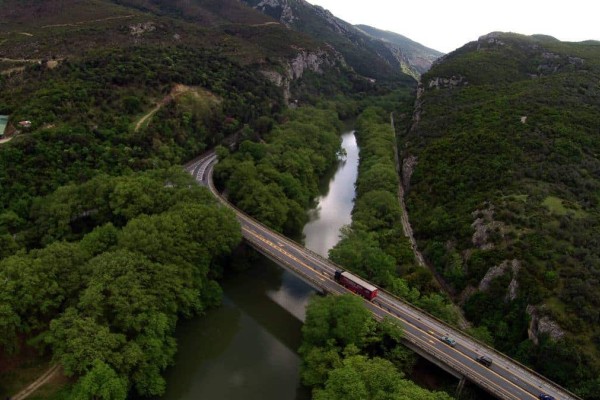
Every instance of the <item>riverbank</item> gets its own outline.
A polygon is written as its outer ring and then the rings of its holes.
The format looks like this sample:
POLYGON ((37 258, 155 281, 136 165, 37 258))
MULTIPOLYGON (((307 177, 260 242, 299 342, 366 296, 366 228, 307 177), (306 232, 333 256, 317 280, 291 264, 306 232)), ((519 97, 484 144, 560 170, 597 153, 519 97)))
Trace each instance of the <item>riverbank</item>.
MULTIPOLYGON (((233 260, 234 264, 248 264, 244 272, 228 274, 222 282, 225 297, 222 305, 203 316, 182 322, 177 330, 178 352, 175 358, 175 365, 166 371, 167 390, 163 400, 181 400, 203 398, 219 398, 253 400, 307 400, 311 398, 310 391, 300 385, 300 359, 297 352, 301 342, 301 330, 308 300, 316 292, 300 279, 249 249, 250 256, 246 253, 238 255, 239 260, 233 260)), ((303 239, 307 248, 327 257, 328 246, 333 246, 339 238, 339 228, 350 222, 354 196, 354 186, 358 165, 358 148, 353 132, 342 133, 342 145, 347 155, 336 164, 320 187, 314 208, 308 211, 309 219, 303 230, 303 239)))

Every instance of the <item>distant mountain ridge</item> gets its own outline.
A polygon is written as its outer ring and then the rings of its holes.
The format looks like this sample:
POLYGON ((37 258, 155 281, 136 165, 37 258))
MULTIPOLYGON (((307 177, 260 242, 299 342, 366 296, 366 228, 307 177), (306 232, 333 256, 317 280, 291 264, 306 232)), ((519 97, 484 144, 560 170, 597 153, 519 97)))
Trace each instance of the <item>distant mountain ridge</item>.
POLYGON ((403 55, 409 68, 413 68, 419 75, 428 71, 435 60, 444 55, 442 52, 429 48, 419 43, 414 41, 407 37, 394 32, 382 30, 366 25, 359 24, 354 26, 371 36, 384 41, 392 51, 400 51, 403 55))
POLYGON ((416 79, 427 70, 433 61, 443 53, 428 48, 400 35, 378 30, 365 25, 355 26, 337 17, 327 10, 317 5, 313 5, 303 0, 240 0, 279 21, 292 29, 303 32, 331 44, 343 55, 346 60, 359 74, 376 79, 380 79, 390 73, 397 76, 403 74, 409 75, 416 79))

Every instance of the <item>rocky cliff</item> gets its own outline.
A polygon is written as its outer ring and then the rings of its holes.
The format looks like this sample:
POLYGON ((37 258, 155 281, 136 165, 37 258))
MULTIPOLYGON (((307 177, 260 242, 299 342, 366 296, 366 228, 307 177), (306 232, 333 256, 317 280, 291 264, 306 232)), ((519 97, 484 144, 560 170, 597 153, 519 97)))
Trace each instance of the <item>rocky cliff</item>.
POLYGON ((312 5, 303 0, 239 0, 277 20, 291 29, 308 34, 331 45, 343 56, 348 65, 361 75, 371 79, 382 80, 403 80, 414 83, 415 78, 418 74, 411 64, 410 58, 405 55, 400 47, 393 47, 383 41, 368 34, 349 23, 338 18, 329 11, 319 6, 312 5))
POLYGON ((277 86, 282 88, 285 102, 289 105, 292 95, 290 87, 292 81, 302 78, 306 71, 310 71, 319 74, 323 74, 326 68, 338 66, 345 67, 345 63, 342 57, 338 54, 334 52, 329 52, 321 50, 314 51, 310 51, 303 49, 298 49, 297 55, 293 58, 283 62, 284 67, 284 71, 280 72, 275 70, 265 70, 261 71, 267 78, 277 86))

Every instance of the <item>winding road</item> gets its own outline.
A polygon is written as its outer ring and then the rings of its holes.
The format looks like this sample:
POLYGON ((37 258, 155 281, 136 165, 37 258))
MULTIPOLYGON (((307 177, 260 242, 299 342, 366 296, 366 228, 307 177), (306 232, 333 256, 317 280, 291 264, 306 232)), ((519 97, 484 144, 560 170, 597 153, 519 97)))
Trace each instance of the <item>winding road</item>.
MULTIPOLYGON (((365 305, 377 319, 389 318, 400 324, 403 328, 407 346, 459 377, 464 377, 499 398, 509 400, 530 400, 537 399, 540 393, 549 394, 559 400, 578 399, 576 396, 538 374, 488 346, 470 337, 428 314, 380 289, 380 294, 373 302, 365 301, 365 305), (479 355, 485 355, 493 359, 493 364, 488 368, 475 360, 479 355), (456 340, 456 347, 451 347, 439 339, 446 334, 456 340)), ((216 189, 212 181, 212 170, 218 159, 213 152, 209 152, 186 165, 186 169, 198 183, 208 187, 222 204, 234 210, 241 225, 243 236, 248 243, 259 252, 296 274, 309 283, 322 291, 334 294, 342 294, 350 292, 335 282, 333 276, 336 269, 340 267, 282 235, 273 231, 236 208, 225 200, 216 189)))

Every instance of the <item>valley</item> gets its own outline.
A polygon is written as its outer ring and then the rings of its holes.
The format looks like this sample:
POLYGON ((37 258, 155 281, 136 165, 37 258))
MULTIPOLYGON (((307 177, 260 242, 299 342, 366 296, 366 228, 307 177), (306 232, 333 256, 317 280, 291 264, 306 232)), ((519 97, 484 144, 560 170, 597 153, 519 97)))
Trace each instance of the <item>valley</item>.
MULTIPOLYGON (((60 365, 61 377, 27 398, 159 398, 168 392, 164 373, 177 361, 177 330, 183 325, 204 331, 229 311, 234 293, 221 289, 233 273, 243 277, 255 256, 242 241, 244 226, 180 168, 210 150, 218 156, 213 179, 228 200, 279 235, 300 238, 323 181, 346 155, 340 134, 353 124, 360 153, 356 181, 343 183, 353 189, 349 219, 330 233, 322 254, 363 279, 447 323, 462 352, 468 334, 495 356, 493 365, 478 365, 471 347, 465 364, 482 375, 496 375, 502 366, 493 348, 569 391, 560 392, 521 376, 529 396, 535 399, 537 387, 560 398, 597 399, 600 392, 600 296, 600 193, 600 41, 564 42, 549 36, 491 32, 444 54, 397 33, 341 19, 325 8, 300 0, 6 0, 0 12, 0 115, 8 116, 7 137, 0 138, 0 396, 13 396, 31 381, 31 371, 60 365)), ((290 370, 305 396, 320 400, 346 398, 342 393, 355 393, 357 399, 373 398, 379 389, 391 398, 456 399, 456 383, 443 377, 439 386, 420 388, 405 378, 413 374, 418 356, 400 344, 429 334, 375 320, 356 296, 316 297, 308 302, 306 323, 294 325, 294 347, 286 350, 290 370)), ((500 398, 522 398, 512 387, 500 394, 472 377, 459 394, 462 400, 488 397, 477 384, 500 398)), ((433 335, 434 347, 443 352, 457 352, 433 335)), ((206 343, 186 340, 191 348, 207 347, 206 343)), ((323 235, 328 223, 314 230, 323 235)), ((250 315, 260 318, 259 305, 250 315)))

